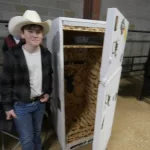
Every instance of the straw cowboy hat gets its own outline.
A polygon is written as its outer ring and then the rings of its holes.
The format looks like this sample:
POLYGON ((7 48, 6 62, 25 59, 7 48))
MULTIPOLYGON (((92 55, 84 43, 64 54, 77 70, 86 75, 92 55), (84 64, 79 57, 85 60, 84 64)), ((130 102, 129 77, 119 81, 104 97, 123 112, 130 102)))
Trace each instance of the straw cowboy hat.
POLYGON ((16 16, 10 19, 8 26, 8 29, 11 34, 16 37, 20 37, 20 33, 21 27, 23 27, 25 25, 31 24, 35 24, 39 25, 43 27, 43 35, 45 35, 49 32, 51 24, 51 22, 52 21, 48 20, 44 22, 42 22, 40 17, 38 13, 36 11, 30 10, 26 10, 24 14, 22 15, 24 16, 16 16))

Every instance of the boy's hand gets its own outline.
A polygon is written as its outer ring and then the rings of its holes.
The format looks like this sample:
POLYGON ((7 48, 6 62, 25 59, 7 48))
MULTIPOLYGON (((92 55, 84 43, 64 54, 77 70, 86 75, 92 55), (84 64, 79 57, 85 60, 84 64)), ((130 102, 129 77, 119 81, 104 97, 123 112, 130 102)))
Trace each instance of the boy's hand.
POLYGON ((6 111, 6 120, 11 120, 13 118, 17 118, 17 117, 13 109, 9 111, 6 111))
POLYGON ((39 100, 42 102, 47 102, 48 101, 50 96, 48 95, 50 94, 44 94, 42 98, 39 100))

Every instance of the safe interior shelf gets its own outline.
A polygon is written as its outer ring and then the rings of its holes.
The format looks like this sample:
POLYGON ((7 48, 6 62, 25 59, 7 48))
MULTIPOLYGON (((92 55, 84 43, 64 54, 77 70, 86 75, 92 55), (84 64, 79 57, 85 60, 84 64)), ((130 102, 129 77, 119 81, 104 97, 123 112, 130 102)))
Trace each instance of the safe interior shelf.
POLYGON ((91 45, 64 45, 64 48, 103 48, 103 46, 91 45))
POLYGON ((80 31, 85 32, 99 32, 104 33, 105 31, 105 29, 104 28, 100 28, 86 27, 82 27, 78 26, 80 27, 76 26, 63 26, 63 30, 74 31, 78 31, 82 32, 80 31))

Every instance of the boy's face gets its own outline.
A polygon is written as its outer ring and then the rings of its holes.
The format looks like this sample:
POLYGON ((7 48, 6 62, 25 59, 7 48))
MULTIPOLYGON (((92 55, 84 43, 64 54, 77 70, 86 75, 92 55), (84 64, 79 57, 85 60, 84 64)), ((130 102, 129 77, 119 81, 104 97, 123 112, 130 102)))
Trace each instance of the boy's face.
POLYGON ((43 31, 41 30, 37 30, 37 29, 33 27, 33 28, 30 29, 26 28, 22 31, 21 32, 21 36, 24 40, 25 38, 26 44, 27 44, 31 46, 35 47, 39 46, 42 42, 43 38, 43 31))

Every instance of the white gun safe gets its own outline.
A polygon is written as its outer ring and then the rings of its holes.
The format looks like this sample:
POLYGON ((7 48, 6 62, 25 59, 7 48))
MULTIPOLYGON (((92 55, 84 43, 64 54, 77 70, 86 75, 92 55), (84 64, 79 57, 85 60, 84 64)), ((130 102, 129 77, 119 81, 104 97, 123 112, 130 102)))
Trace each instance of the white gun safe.
POLYGON ((57 136, 63 150, 71 150, 87 144, 93 141, 93 150, 106 150, 111 133, 115 109, 120 78, 121 74, 122 66, 121 67, 122 62, 128 29, 129 24, 125 17, 115 8, 109 8, 107 15, 107 22, 83 19, 60 17, 53 20, 51 30, 47 37, 47 44, 48 48, 52 53, 52 58, 54 74, 53 79, 54 79, 53 86, 53 99, 51 102, 51 110, 53 122, 57 136))

